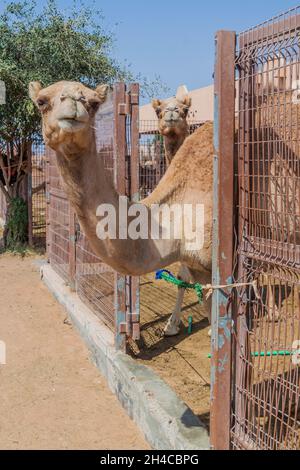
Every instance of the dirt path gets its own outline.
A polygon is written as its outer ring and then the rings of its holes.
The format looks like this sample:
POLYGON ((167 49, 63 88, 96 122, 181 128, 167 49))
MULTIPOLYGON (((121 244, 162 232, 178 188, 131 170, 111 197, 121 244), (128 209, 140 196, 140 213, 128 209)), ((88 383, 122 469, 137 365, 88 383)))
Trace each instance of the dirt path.
POLYGON ((113 394, 109 390, 104 380, 89 360, 87 351, 76 332, 70 325, 64 324, 65 313, 40 281, 38 270, 34 265, 32 256, 22 260, 19 256, 0 255, 1 298, 0 303, 0 340, 5 341, 7 350, 7 364, 0 367, 0 449, 144 449, 148 447, 136 426, 128 417, 113 394))

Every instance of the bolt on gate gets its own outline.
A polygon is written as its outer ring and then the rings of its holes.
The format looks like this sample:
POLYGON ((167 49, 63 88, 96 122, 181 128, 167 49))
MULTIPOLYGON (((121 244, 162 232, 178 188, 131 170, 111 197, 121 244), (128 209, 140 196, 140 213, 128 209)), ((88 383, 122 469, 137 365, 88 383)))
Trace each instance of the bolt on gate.
MULTIPOLYGON (((138 278, 118 274, 102 262, 93 252, 85 236, 81 231, 74 212, 70 206, 62 187, 61 181, 55 163, 55 153, 47 147, 47 174, 46 179, 47 211, 47 255, 52 267, 92 310, 115 334, 116 348, 126 350, 126 336, 139 339, 139 305, 138 278)), ((104 160, 108 178, 113 180, 117 190, 121 194, 136 200, 139 188, 139 146, 138 119, 139 111, 139 84, 133 84, 127 89, 124 83, 117 83, 110 93, 107 100, 101 107, 95 118, 97 149, 99 157, 104 160)))
POLYGON ((300 6, 241 34, 221 31, 216 36, 215 101, 215 194, 213 283, 222 284, 234 282, 245 284, 230 294, 219 290, 214 293, 213 306, 213 334, 211 438, 212 446, 217 449, 248 449, 292 450, 300 448, 300 376, 299 372, 300 326, 300 148, 299 144, 300 88, 300 6))

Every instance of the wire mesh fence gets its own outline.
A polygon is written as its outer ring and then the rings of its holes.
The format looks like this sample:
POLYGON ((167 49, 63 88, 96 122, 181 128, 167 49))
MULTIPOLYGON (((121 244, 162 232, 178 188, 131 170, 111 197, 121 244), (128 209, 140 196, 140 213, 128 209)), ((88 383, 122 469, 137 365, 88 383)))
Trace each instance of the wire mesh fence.
MULTIPOLYGON (((87 239, 80 229, 78 222, 76 228, 76 290, 80 297, 93 311, 98 317, 99 315, 108 327, 115 329, 115 309, 114 305, 115 283, 115 274, 113 270, 102 262, 94 253, 87 239)), ((114 181, 114 170, 115 166, 114 159, 114 111, 113 94, 110 94, 105 104, 101 106, 100 110, 97 114, 95 123, 96 131, 96 141, 98 158, 102 158, 108 178, 114 181)))
POLYGON ((233 424, 231 432, 231 443, 234 449, 268 449, 272 450, 297 449, 300 445, 300 388, 299 362, 295 353, 299 347, 300 329, 299 283, 300 279, 300 176, 299 143, 300 82, 299 41, 300 17, 298 7, 239 35, 238 42, 236 87, 238 98, 236 109, 236 133, 235 142, 238 165, 237 171, 238 191, 238 266, 237 277, 240 282, 258 281, 258 294, 248 287, 240 290, 237 300, 236 315, 233 424))
POLYGON ((56 157, 55 153, 47 148, 47 188, 49 191, 49 196, 47 212, 47 238, 48 258, 54 270, 69 284, 71 283, 70 258, 71 245, 70 240, 71 233, 70 224, 71 208, 63 190, 62 185, 56 164, 56 157))
MULTIPOLYGON (((135 301, 135 291, 138 287, 132 277, 119 275, 99 258, 91 247, 87 238, 81 229, 74 212, 71 208, 64 192, 56 165, 54 152, 48 150, 46 191, 49 195, 47 210, 47 250, 49 259, 53 268, 77 293, 82 300, 115 334, 117 347, 125 350, 126 342, 126 335, 138 336, 138 307, 132 308, 135 301)), ((133 155, 135 151, 135 142, 138 141, 136 112, 138 105, 138 93, 133 93, 138 86, 132 85, 127 91, 124 84, 117 84, 109 94, 106 102, 102 105, 97 113, 95 121, 95 132, 97 156, 102 161, 107 178, 120 194, 131 196, 133 165, 133 155), (134 119, 130 118, 134 112, 134 119)))
POLYGON ((10 152, 3 153, 4 163, 4 170, 0 172, 1 182, 9 197, 10 198, 6 199, 2 190, 0 193, 0 216, 2 220, 2 224, 6 224, 8 200, 17 194, 27 202, 28 206, 28 232, 29 244, 37 247, 44 248, 46 243, 46 210, 45 173, 46 169, 45 148, 41 137, 37 136, 25 142, 18 142, 10 147, 10 152))
POLYGON ((42 139, 36 139, 32 141, 31 154, 31 207, 32 215, 31 219, 32 242, 34 246, 44 247, 46 243, 46 163, 45 146, 42 139))
MULTIPOLYGON (((139 124, 140 141, 139 142, 140 161, 139 166, 139 192, 140 200, 150 195, 161 179, 166 171, 167 167, 165 156, 164 137, 159 133, 158 120, 141 120, 139 124)), ((190 134, 203 124, 202 122, 190 119, 188 121, 190 134)))

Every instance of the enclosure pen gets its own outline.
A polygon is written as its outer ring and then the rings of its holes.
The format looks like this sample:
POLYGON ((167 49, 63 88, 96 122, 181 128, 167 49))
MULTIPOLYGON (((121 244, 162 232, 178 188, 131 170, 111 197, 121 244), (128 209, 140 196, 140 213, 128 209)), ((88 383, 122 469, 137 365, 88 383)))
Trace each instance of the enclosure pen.
MULTIPOLYGON (((300 274, 300 191, 299 134, 300 79, 299 48, 300 15, 297 7, 237 36, 235 64, 232 60, 232 52, 226 45, 229 33, 218 33, 217 40, 218 51, 216 69, 221 70, 231 63, 231 70, 223 82, 223 88, 234 84, 236 99, 218 101, 220 116, 224 117, 229 107, 235 106, 235 131, 224 135, 216 122, 216 132, 220 139, 219 160, 225 159, 224 148, 234 148, 235 193, 232 203, 233 223, 230 227, 234 256, 231 263, 229 252, 217 251, 218 241, 215 242, 215 275, 224 261, 234 276, 234 281, 244 283, 257 281, 259 297, 251 287, 238 288, 233 296, 223 298, 215 312, 215 319, 218 326, 218 345, 213 353, 213 363, 216 383, 231 392, 225 398, 219 394, 221 387, 213 387, 214 408, 230 406, 230 414, 222 429, 212 429, 212 440, 218 448, 278 450, 294 450, 300 447, 299 360, 295 350, 299 348, 300 330, 299 280, 300 274), (226 338, 228 360, 222 363, 224 348, 221 338, 226 338)), ((228 161, 223 166, 219 163, 219 181, 227 181, 228 161)), ((219 227, 228 227, 228 215, 221 211, 217 214, 219 227)), ((224 193, 220 192, 217 199, 221 208, 224 204, 224 193)), ((216 82, 216 95, 220 90, 216 82)))
MULTIPOLYGON (((204 363, 211 363, 210 429, 212 449, 298 449, 300 445, 299 368, 295 351, 300 338, 300 313, 299 290, 300 266, 300 179, 299 148, 300 70, 299 54, 300 6, 243 33, 219 31, 216 36, 215 103, 214 207, 213 224, 213 272, 212 285, 221 287, 213 291, 212 347, 211 362, 207 357, 209 350, 203 347, 204 363), (233 284, 237 284, 234 289, 222 288, 233 284)), ((46 185, 47 253, 52 267, 78 294, 83 301, 113 332, 117 349, 125 351, 130 347, 145 343, 146 329, 153 350, 140 354, 147 360, 154 357, 164 341, 165 350, 181 353, 174 339, 158 338, 153 326, 168 317, 175 303, 176 292, 156 284, 153 273, 137 278, 117 274, 94 255, 64 194, 55 164, 55 154, 47 149, 46 185)), ((118 192, 134 201, 147 197, 160 181, 166 170, 163 139, 159 133, 157 121, 139 121, 139 86, 135 84, 128 86, 121 83, 115 85, 107 101, 96 115, 97 155, 104 160, 108 178, 112 178, 118 192)), ((34 187, 39 187, 38 175, 43 175, 41 152, 33 146, 32 160, 34 187)), ((186 335, 192 342, 195 326, 192 320, 196 303, 190 300, 186 335)), ((189 120, 190 134, 204 123, 189 120)), ((43 221, 43 214, 32 192, 32 204, 36 204, 36 212, 43 221)), ((204 318, 196 298, 198 327, 204 318)), ((190 366, 195 371, 205 367, 198 356, 198 363, 190 366)), ((210 402, 206 389, 197 400, 210 402)), ((33 234, 42 233, 42 221, 33 234)), ((169 268, 177 274, 177 265, 169 268)), ((42 201, 42 186, 38 198, 42 201)))
MULTIPOLYGON (((47 148, 47 251, 49 261, 53 268, 79 296, 88 307, 114 332, 116 347, 121 350, 126 350, 126 336, 130 336, 135 339, 139 337, 139 322, 138 281, 130 276, 122 276, 115 272, 94 254, 87 239, 81 229, 74 212, 71 208, 65 195, 55 162, 56 154, 47 148)), ((95 119, 97 152, 99 158, 103 159, 108 178, 112 179, 119 193, 133 198, 133 194, 139 191, 134 187, 138 185, 137 178, 133 177, 134 162, 136 162, 136 172, 138 176, 138 122, 139 88, 137 84, 133 84, 127 89, 124 83, 117 83, 110 92, 106 101, 101 107, 95 119)))

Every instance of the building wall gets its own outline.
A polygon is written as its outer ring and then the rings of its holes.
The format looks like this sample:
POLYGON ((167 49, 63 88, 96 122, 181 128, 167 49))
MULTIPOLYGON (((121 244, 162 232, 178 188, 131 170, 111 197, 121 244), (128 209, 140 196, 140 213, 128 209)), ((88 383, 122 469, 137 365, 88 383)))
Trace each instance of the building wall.
MULTIPOLYGON (((211 85, 206 87, 195 90, 188 92, 192 99, 192 104, 189 115, 189 118, 194 121, 212 121, 214 113, 214 89, 213 85, 211 85)), ((154 110, 152 107, 151 103, 140 107, 140 121, 158 121, 154 110)))

